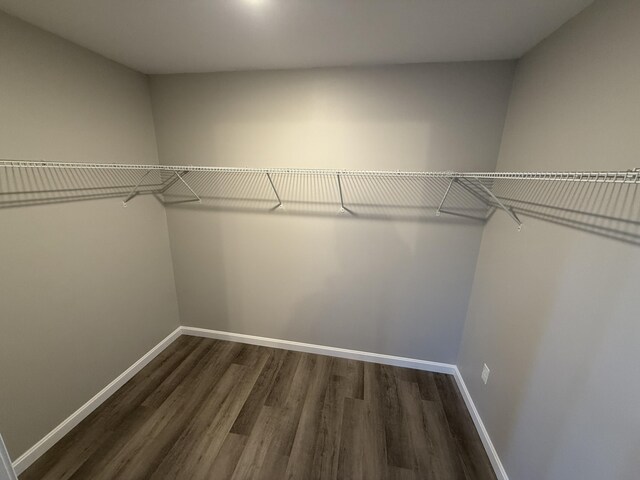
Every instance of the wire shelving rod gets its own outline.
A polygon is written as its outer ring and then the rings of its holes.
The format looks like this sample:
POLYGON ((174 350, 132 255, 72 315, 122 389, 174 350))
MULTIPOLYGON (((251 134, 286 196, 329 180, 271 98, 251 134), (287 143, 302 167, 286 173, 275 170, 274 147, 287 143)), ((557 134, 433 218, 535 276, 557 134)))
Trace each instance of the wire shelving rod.
MULTIPOLYGON (((421 204, 413 207, 434 211, 436 215, 447 214, 465 216, 461 211, 469 206, 470 198, 487 211, 502 209, 521 227, 521 223, 514 209, 517 199, 505 198, 498 185, 524 185, 520 190, 533 186, 539 190, 556 185, 568 184, 601 184, 633 186, 640 186, 640 168, 620 171, 496 172, 472 172, 438 171, 434 172, 321 169, 220 167, 197 165, 157 165, 110 163, 52 162, 41 160, 0 159, 0 200, 11 195, 23 195, 41 194, 54 190, 40 184, 38 189, 25 187, 29 182, 18 179, 21 188, 9 189, 10 171, 51 171, 52 175, 42 175, 37 182, 44 182, 51 177, 61 178, 69 184, 58 191, 108 189, 110 196, 123 195, 125 205, 139 194, 154 194, 166 204, 199 201, 233 192, 225 198, 240 198, 243 191, 259 188, 257 179, 261 177, 278 201, 277 209, 307 188, 320 188, 323 183, 336 185, 335 193, 329 193, 329 201, 340 206, 340 211, 346 211, 344 194, 345 184, 349 191, 349 204, 358 205, 357 197, 367 189, 374 189, 377 195, 393 208, 396 197, 409 196, 420 199, 421 204), (180 196, 173 185, 180 185, 193 195, 190 199, 177 202, 167 202, 165 196, 180 196), (294 192, 288 179, 304 175, 310 182, 297 184, 294 192), (89 185, 75 185, 90 172, 95 172, 89 185), (215 192, 222 187, 226 193, 215 192)), ((509 191, 519 191, 510 187, 509 191)))

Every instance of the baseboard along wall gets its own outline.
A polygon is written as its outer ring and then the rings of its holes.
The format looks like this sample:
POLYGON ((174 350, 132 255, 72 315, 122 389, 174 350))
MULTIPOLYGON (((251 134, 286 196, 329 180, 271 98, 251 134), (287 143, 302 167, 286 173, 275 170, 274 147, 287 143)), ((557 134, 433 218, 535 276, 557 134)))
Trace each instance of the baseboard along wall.
POLYGON ((62 422, 32 447, 20 456, 12 465, 18 475, 25 470, 50 448, 97 408, 129 380, 133 377, 182 334, 181 327, 178 327, 121 374, 62 422))
POLYGON ((456 369, 455 365, 381 354, 347 349, 271 338, 191 327, 182 327, 182 333, 188 335, 269 347, 342 358, 423 370, 439 373, 454 374, 456 369))
POLYGON ((183 326, 176 329, 82 406, 56 427, 42 439, 13 462, 13 467, 18 475, 25 470, 58 441, 118 390, 122 386, 181 335, 188 335, 284 349, 395 366, 453 375, 459 388, 494 469, 499 480, 509 480, 501 462, 462 377, 456 365, 341 348, 229 332, 183 326))
POLYGON ((7 450, 2 437, 0 434, 0 480, 17 480, 17 476, 15 471, 13 467, 7 450))
POLYGON ((504 467, 492 442, 468 389, 460 372, 457 366, 455 366, 454 377, 476 428, 498 479, 499 480, 509 480, 508 476, 504 467))

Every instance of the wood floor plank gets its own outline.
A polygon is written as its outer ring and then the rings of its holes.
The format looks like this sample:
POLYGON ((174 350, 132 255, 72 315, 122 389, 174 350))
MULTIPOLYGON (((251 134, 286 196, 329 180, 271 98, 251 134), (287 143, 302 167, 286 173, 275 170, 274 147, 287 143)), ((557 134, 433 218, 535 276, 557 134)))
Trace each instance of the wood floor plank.
POLYGON ((441 413, 440 405, 434 402, 422 401, 418 384, 400 380, 399 384, 401 406, 407 413, 410 440, 415 463, 413 469, 418 474, 419 478, 435 478, 441 480, 464 480, 464 473, 456 455, 451 455, 452 439, 448 434, 443 417, 436 416, 441 413), (431 407, 432 411, 425 411, 425 407, 431 407), (439 422, 434 422, 433 418, 438 418, 439 422))
MULTIPOLYGON (((21 480, 42 480, 46 479, 65 480, 71 477, 91 455, 102 450, 102 445, 111 432, 118 428, 128 415, 135 415, 136 410, 144 400, 173 370, 188 355, 203 342, 192 342, 189 337, 179 337, 118 391, 57 443, 20 476, 21 480)), ((203 351, 207 350, 207 345, 203 344, 203 351)))
POLYGON ((367 478, 364 475, 363 466, 365 435, 364 427, 365 419, 365 409, 364 400, 353 399, 346 397, 344 403, 340 449, 338 462, 337 477, 338 480, 363 480, 367 478))
POLYGON ((124 412, 126 406, 141 405, 162 383, 175 374, 175 369, 188 359, 198 355, 203 355, 217 341, 213 340, 202 342, 193 337, 181 336, 169 347, 172 351, 167 354, 167 349, 156 358, 115 394, 105 406, 111 416, 106 418, 107 422, 111 423, 124 412), (178 347, 173 350, 174 346, 178 347))
POLYGON ((479 436, 474 426, 473 422, 452 375, 442 375, 435 378, 448 426, 456 445, 456 452, 461 460, 467 478, 481 478, 492 479, 496 478, 479 436))
POLYGON ((388 464, 386 424, 386 415, 381 366, 376 364, 364 364, 364 436, 367 440, 363 449, 363 466, 365 478, 373 480, 388 478, 388 464))
POLYGON ((418 474, 413 470, 396 467, 390 466, 388 470, 388 480, 419 480, 423 479, 432 478, 439 480, 441 479, 438 477, 423 477, 418 474))
POLYGON ((242 365, 234 363, 229 367, 217 385, 194 414, 187 427, 152 476, 161 478, 177 478, 181 476, 197 479, 211 478, 209 471, 223 444, 225 439, 262 371, 270 353, 256 349, 247 349, 243 355, 246 363, 242 365), (204 458, 210 461, 200 461, 204 458))
POLYGON ((113 459, 102 471, 93 473, 95 480, 110 480, 116 478, 125 478, 129 479, 148 478, 162 460, 178 438, 190 418, 203 400, 216 385, 229 367, 233 358, 241 347, 221 342, 213 345, 201 363, 197 365, 195 370, 186 375, 183 381, 167 398, 121 450, 115 454, 113 459))
POLYGON ((269 394, 265 400, 264 404, 268 406, 281 406, 284 402, 287 396, 296 371, 303 354, 291 351, 286 351, 282 366, 278 371, 269 394))
MULTIPOLYGON (((167 398, 184 380, 187 375, 195 370, 198 364, 202 362, 207 352, 218 342, 214 341, 196 344, 196 348, 191 351, 163 380, 145 399, 142 403, 143 406, 154 408, 158 408, 167 398)), ((124 403, 128 399, 123 399, 124 403)))
POLYGON ((422 400, 440 402, 440 398, 435 380, 436 376, 441 375, 432 372, 420 371, 416 371, 416 378, 422 400))
MULTIPOLYGON (((192 418, 186 421, 181 434, 165 455, 163 459, 153 473, 152 477, 163 478, 179 478, 180 474, 188 478, 205 478, 210 465, 206 462, 198 461, 203 458, 215 458, 219 452, 227 433, 220 425, 227 413, 228 404, 224 404, 225 400, 231 398, 238 378, 244 374, 247 368, 237 364, 231 364, 215 387, 207 397, 192 418), (213 434, 218 434, 215 438, 211 438, 213 434), (221 407, 220 411, 216 412, 217 408, 221 407)), ((229 428, 234 419, 229 419, 229 428)))
POLYGON ((276 350, 271 348, 258 346, 256 345, 244 344, 239 352, 233 360, 233 363, 245 366, 251 366, 255 365, 257 359, 262 356, 266 356, 267 358, 276 350))
POLYGON ((231 428, 231 432, 248 436, 251 432, 261 410, 275 383, 275 380, 285 360, 286 350, 273 350, 271 353, 267 362, 263 370, 236 420, 231 428))
POLYGON ((406 412, 407 424, 411 451, 412 449, 413 465, 409 470, 417 472, 421 478, 443 478, 442 473, 436 470, 433 460, 433 453, 428 442, 426 434, 426 422, 423 415, 422 407, 418 384, 403 380, 398 380, 397 382, 400 404, 401 409, 406 412))
POLYGON ((352 387, 349 396, 356 399, 364 399, 364 362, 362 362, 348 359, 336 358, 334 360, 335 374, 346 378, 352 387))
POLYGON ((279 392, 281 403, 279 407, 264 405, 255 428, 251 435, 232 477, 236 479, 246 479, 269 474, 281 479, 285 472, 293 445, 297 428, 302 411, 311 376, 316 360, 316 356, 305 354, 300 354, 296 356, 290 356, 283 367, 287 373, 286 377, 281 375, 282 383, 287 387, 279 392), (295 370, 291 376, 291 368, 285 368, 288 363, 295 365, 295 370))
POLYGON ((425 423, 425 431, 427 435, 431 454, 433 458, 434 470, 441 472, 444 479, 464 480, 467 478, 457 450, 457 446, 450 431, 443 408, 440 402, 427 401, 422 400, 422 410, 425 423))
POLYGON ((412 469, 415 463, 409 433, 407 413, 401 406, 402 402, 400 398, 402 394, 398 387, 398 382, 402 380, 397 378, 396 373, 397 367, 393 367, 385 365, 379 365, 380 372, 381 392, 383 403, 383 409, 387 455, 387 461, 389 465, 402 468, 412 469))
POLYGON ((289 392, 284 403, 284 411, 281 419, 280 440, 279 444, 281 448, 280 455, 289 456, 293 447, 298 425, 303 412, 304 402, 309 388, 316 362, 322 361, 322 356, 314 355, 303 353, 290 386, 289 392))
POLYGON ((273 445, 278 443, 279 439, 280 420, 285 410, 281 407, 271 407, 265 405, 261 410, 243 451, 232 474, 231 478, 235 480, 244 480, 258 477, 260 473, 266 471, 265 466, 267 462, 269 453, 275 451, 274 457, 281 454, 277 453, 278 447, 273 445))
POLYGON ((353 379, 337 374, 341 371, 339 359, 334 359, 331 377, 325 395, 322 407, 319 426, 315 445, 313 449, 313 464, 309 478, 315 480, 328 480, 337 478, 344 404, 344 399, 352 395, 354 387, 353 379))
POLYGON ((229 433, 226 437, 218 454, 212 463, 210 470, 210 479, 227 479, 231 477, 246 445, 248 440, 248 436, 233 433, 229 433))
POLYGON ((453 377, 444 375, 356 361, 194 337, 181 337, 22 474, 19 480, 141 480, 311 479, 492 480, 496 477, 453 377))
POLYGON ((285 477, 291 480, 301 478, 310 478, 312 474, 314 451, 322 416, 322 412, 332 365, 332 358, 327 356, 319 356, 311 376, 310 383, 303 406, 293 442, 285 477))
POLYGON ((106 439, 101 443, 100 448, 93 453, 69 478, 71 480, 81 480, 93 477, 93 472, 101 470, 103 465, 108 465, 116 452, 123 448, 129 440, 150 417, 153 413, 153 410, 141 406, 129 415, 126 420, 120 424, 118 429, 110 433, 106 439))

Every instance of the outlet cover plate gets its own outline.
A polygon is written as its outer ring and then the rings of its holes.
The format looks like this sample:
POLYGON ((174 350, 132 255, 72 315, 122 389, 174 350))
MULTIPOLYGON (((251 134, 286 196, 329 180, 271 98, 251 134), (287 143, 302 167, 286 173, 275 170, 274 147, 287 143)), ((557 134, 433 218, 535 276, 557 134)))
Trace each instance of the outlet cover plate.
POLYGON ((486 364, 484 364, 481 377, 485 385, 487 383, 490 372, 490 370, 486 364))

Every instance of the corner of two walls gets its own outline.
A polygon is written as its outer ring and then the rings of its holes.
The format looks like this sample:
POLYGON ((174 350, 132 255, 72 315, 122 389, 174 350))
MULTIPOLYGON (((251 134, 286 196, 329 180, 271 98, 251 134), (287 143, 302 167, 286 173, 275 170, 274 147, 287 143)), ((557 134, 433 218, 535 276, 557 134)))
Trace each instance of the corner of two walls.
MULTIPOLYGON (((179 325, 164 207, 148 196, 139 196, 126 210, 116 198, 0 209, 2 260, 0 264, 0 382, 3 397, 0 403, 0 428, 12 458, 16 459, 159 342, 179 325)), ((8 15, 0 13, 0 157, 12 159, 107 163, 158 163, 147 81, 144 76, 8 15)))
MULTIPOLYGON (((417 222, 309 215, 226 211, 189 207, 166 207, 182 325, 449 363, 456 362, 483 225, 446 219, 417 222)), ((166 75, 150 77, 160 163, 244 167, 330 168, 358 170, 459 171, 494 171, 514 69, 514 62, 471 62, 365 68, 330 68, 309 70, 166 75)))
MULTIPOLYGON (((125 210, 118 201, 100 200, 1 210, 4 251, 12 253, 2 265, 3 318, 12 320, 2 324, 0 380, 4 388, 0 423, 12 457, 17 457, 180 324, 450 363, 456 360, 483 226, 464 222, 418 222, 208 211, 163 207, 149 197, 139 197, 125 210)), ((191 164, 228 166, 336 168, 343 169, 493 171, 513 73, 513 61, 201 75, 144 76, 0 12, 0 61, 10 67, 0 73, 2 157, 56 161, 191 164)))
MULTIPOLYGON (((177 325, 182 324, 452 363, 458 364, 509 475, 522 480, 636 478, 640 391, 635 378, 638 360, 637 286, 640 256, 636 247, 531 219, 520 234, 499 214, 484 228, 468 225, 303 217, 163 208, 149 198, 138 198, 127 211, 107 200, 2 211, 4 252, 9 252, 0 280, 3 297, 0 382, 3 386, 1 427, 13 457, 23 452, 177 325), (487 387, 478 381, 484 361, 492 368, 487 387)), ((402 170, 493 170, 500 146, 499 170, 626 169, 637 158, 640 93, 638 2, 616 0, 595 3, 519 62, 510 101, 512 62, 198 75, 142 76, 0 12, 0 62, 13 67, 0 71, 2 157, 71 161, 184 164, 402 170)))
MULTIPOLYGON (((638 346, 640 335, 637 303, 640 280, 640 248, 636 245, 528 217, 521 232, 517 232, 507 217, 495 215, 484 229, 458 366, 508 475, 519 480, 565 480, 636 479, 639 471, 640 385, 637 380, 638 346), (484 362, 492 370, 486 386, 480 379, 484 362)), ((636 58, 640 43, 640 3, 624 0, 597 1, 520 60, 516 72, 498 164, 499 171, 624 170, 638 166, 640 111, 640 64, 636 58)))

